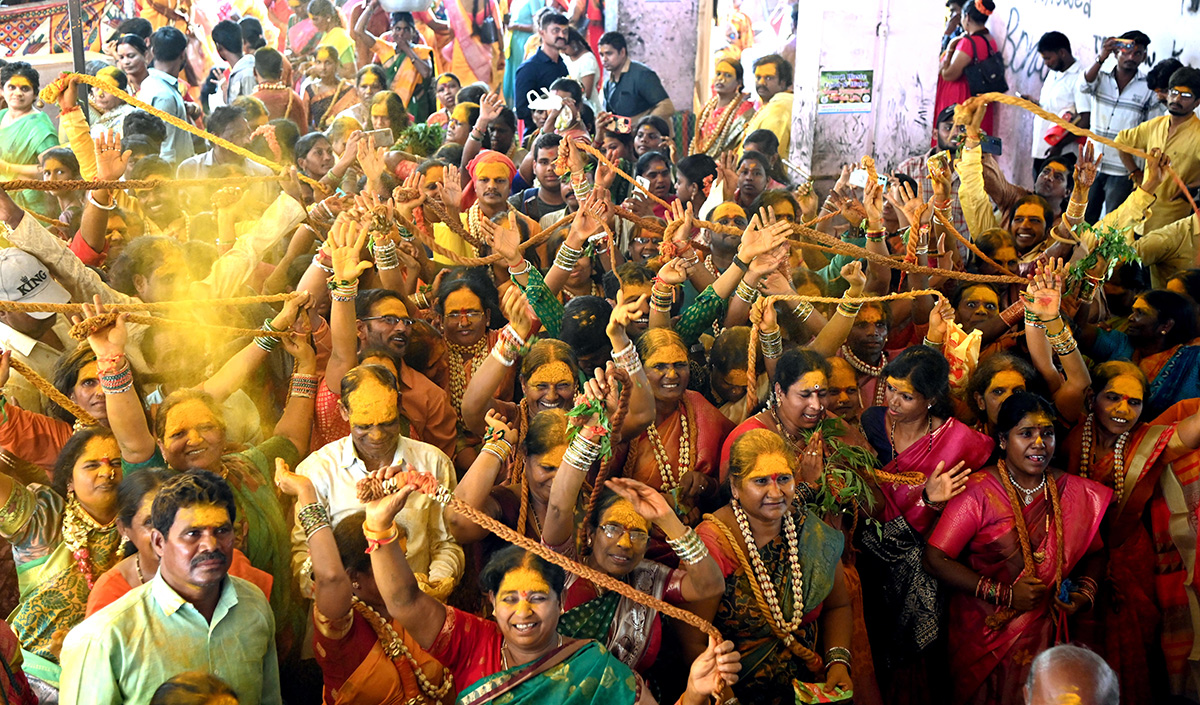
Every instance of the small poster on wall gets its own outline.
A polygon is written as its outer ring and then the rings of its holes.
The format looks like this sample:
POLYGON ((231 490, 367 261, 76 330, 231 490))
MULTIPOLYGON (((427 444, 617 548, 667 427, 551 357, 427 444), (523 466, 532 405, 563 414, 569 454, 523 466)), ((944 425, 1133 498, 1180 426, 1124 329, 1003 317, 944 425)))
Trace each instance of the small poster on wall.
POLYGON ((871 111, 873 70, 861 71, 822 71, 819 77, 817 114, 837 114, 866 113, 871 111))

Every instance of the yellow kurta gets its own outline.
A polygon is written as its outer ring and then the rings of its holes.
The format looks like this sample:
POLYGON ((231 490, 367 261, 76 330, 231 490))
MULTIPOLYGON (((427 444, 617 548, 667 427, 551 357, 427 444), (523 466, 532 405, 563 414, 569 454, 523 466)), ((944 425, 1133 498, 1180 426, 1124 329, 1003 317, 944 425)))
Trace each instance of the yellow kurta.
MULTIPOLYGON (((1169 135, 1171 116, 1161 116, 1144 122, 1132 128, 1122 130, 1115 139, 1117 143, 1148 151, 1158 148, 1170 157, 1172 166, 1186 184, 1193 184, 1200 180, 1200 118, 1193 114, 1169 135)), ((1157 199, 1144 226, 1144 232, 1149 232, 1178 220, 1191 211, 1190 205, 1172 178, 1166 178, 1155 192, 1157 199)))
POLYGON ((792 108, 794 97, 792 92, 783 92, 776 95, 755 114, 746 127, 744 135, 748 136, 756 130, 761 129, 767 129, 774 133, 779 141, 779 156, 786 159, 789 153, 790 143, 792 108))

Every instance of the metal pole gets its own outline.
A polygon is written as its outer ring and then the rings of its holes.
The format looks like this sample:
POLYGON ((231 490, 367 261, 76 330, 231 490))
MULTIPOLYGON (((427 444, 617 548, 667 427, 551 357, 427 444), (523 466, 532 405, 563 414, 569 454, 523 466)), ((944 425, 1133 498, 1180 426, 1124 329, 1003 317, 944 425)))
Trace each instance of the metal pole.
MULTIPOLYGON (((71 40, 71 49, 73 60, 73 70, 77 73, 85 73, 84 38, 83 32, 81 0, 67 0, 68 16, 71 40)), ((78 84, 79 92, 79 102, 84 113, 85 119, 90 119, 87 96, 88 88, 87 84, 78 84)))

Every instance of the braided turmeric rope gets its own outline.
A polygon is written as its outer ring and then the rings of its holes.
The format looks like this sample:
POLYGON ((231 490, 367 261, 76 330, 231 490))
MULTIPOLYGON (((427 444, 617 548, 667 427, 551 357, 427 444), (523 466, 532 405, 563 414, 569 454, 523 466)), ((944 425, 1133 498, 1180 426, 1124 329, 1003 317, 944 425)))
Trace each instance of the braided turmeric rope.
MULTIPOLYGON (((649 607, 695 628, 719 642, 723 639, 714 626, 697 615, 653 597, 621 581, 557 553, 540 543, 519 534, 513 529, 455 497, 446 487, 440 485, 433 489, 430 498, 444 506, 450 506, 458 513, 502 539, 520 547, 574 574, 591 581, 605 590, 614 591, 635 602, 649 607)), ((359 484, 359 501, 372 501, 383 496, 384 488, 372 487, 373 492, 364 495, 364 486, 359 484)))
MULTIPOLYGON (((132 314, 127 314, 126 320, 131 323, 146 325, 173 325, 179 327, 195 328, 219 332, 231 337, 261 337, 282 338, 288 336, 291 332, 266 331, 259 329, 245 329, 198 322, 178 320, 132 314)), ((69 335, 76 340, 85 340, 95 332, 111 326, 116 322, 118 313, 105 313, 82 320, 69 330, 69 335)))
MULTIPOLYGON (((879 296, 851 297, 834 297, 799 295, 772 295, 761 298, 764 306, 771 306, 777 301, 805 301, 811 303, 839 303, 856 304, 915 298, 926 295, 932 295, 940 299, 946 298, 941 292, 933 289, 925 289, 895 293, 879 296)), ((757 385, 756 362, 759 333, 757 325, 750 325, 748 356, 746 405, 746 415, 749 416, 758 402, 756 389, 757 385)))
POLYGON ((1008 269, 983 253, 973 241, 959 233, 948 216, 934 209, 934 216, 945 229, 949 233, 960 242, 966 246, 975 256, 998 271, 1007 275, 1016 276, 1008 269))
MULTIPOLYGON (((577 545, 587 546, 586 533, 589 523, 599 525, 599 517, 593 515, 598 509, 599 499, 606 482, 612 475, 615 465, 615 457, 611 456, 602 461, 593 484, 584 515, 585 519, 579 525, 576 537, 577 545)), ((628 412, 633 383, 628 371, 622 368, 616 368, 615 373, 609 380, 615 379, 621 385, 618 405, 610 421, 610 438, 615 440, 623 425, 628 412)))
MULTIPOLYGON (((97 77, 86 74, 64 73, 57 79, 42 89, 38 95, 44 102, 51 103, 56 102, 65 81, 68 77, 74 77, 77 81, 100 89, 119 98, 124 102, 158 117, 168 124, 186 132, 204 138, 213 144, 277 172, 285 170, 285 166, 272 162, 249 150, 210 133, 142 101, 130 94, 97 77)), ((325 190, 319 182, 299 172, 299 178, 316 189, 325 190)))
POLYGON ((61 227, 65 225, 61 220, 47 216, 41 214, 31 210, 25 210, 24 212, 39 221, 47 225, 61 227))
POLYGON ((802 660, 811 673, 818 677, 824 674, 824 662, 820 655, 803 645, 791 634, 784 631, 776 624, 756 575, 747 557, 730 528, 710 513, 704 517, 718 527, 732 548, 743 572, 747 577, 758 608, 761 615, 778 640, 784 643, 790 652, 802 660))
POLYGON ((151 189, 167 184, 183 188, 195 186, 207 186, 211 185, 236 186, 267 182, 277 182, 288 178, 282 175, 256 176, 188 179, 148 179, 123 181, 119 180, 84 180, 46 181, 29 179, 8 181, 0 183, 0 190, 8 191, 19 190, 54 191, 81 190, 122 190, 151 189))
POLYGON ((96 426, 99 422, 80 406, 56 388, 51 383, 22 361, 14 357, 10 357, 9 364, 11 370, 21 375, 34 387, 52 401, 76 418, 83 426, 96 426))
MULTIPOLYGON (((219 306, 238 306, 263 303, 274 303, 287 301, 295 297, 296 293, 279 294, 218 299, 104 304, 107 312, 135 312, 161 310, 168 310, 175 307, 197 308, 219 306)), ((17 302, 0 300, 0 311, 17 312, 50 312, 62 314, 83 314, 83 304, 70 303, 64 304, 17 302)))
MULTIPOLYGON (((1061 127, 1072 134, 1090 139, 1128 154, 1144 159, 1151 159, 1149 152, 1126 145, 1119 144, 1112 139, 1104 137, 1072 123, 1050 112, 1031 102, 1019 97, 1000 93, 984 93, 970 98, 963 102, 960 107, 969 111, 994 102, 1022 108, 1040 117, 1061 127)), ((1169 166, 1165 169, 1172 177, 1180 191, 1187 199, 1197 216, 1200 217, 1200 208, 1192 197, 1184 181, 1173 167, 1169 166)), ((956 123, 959 117, 958 110, 956 110, 956 123)))

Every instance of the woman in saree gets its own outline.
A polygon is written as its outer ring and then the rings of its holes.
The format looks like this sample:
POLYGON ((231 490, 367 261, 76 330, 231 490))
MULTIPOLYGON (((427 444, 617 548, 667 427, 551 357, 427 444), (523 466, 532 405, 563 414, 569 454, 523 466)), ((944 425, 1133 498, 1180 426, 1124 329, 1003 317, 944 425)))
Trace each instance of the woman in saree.
POLYGON ((885 386, 886 406, 869 408, 861 415, 863 431, 888 475, 911 479, 904 483, 883 482, 880 486, 883 501, 879 517, 883 530, 862 532, 861 540, 876 565, 863 567, 865 586, 870 586, 866 603, 884 607, 872 616, 871 630, 876 652, 891 667, 880 672, 891 674, 891 682, 880 683, 885 693, 900 699, 937 688, 928 670, 937 659, 929 654, 939 635, 938 620, 944 608, 937 581, 922 568, 924 544, 947 497, 931 488, 938 478, 946 477, 950 484, 949 497, 962 491, 970 472, 987 464, 995 442, 952 417, 949 398, 949 365, 941 353, 925 345, 908 348, 885 366, 880 380, 885 386))
POLYGON ((488 92, 496 92, 503 80, 505 61, 504 53, 503 20, 496 0, 448 0, 444 3, 445 17, 452 39, 441 50, 447 64, 445 70, 457 76, 462 86, 481 81, 488 86, 488 92))
MULTIPOLYGON (((117 527, 122 539, 121 560, 97 580, 88 597, 86 615, 90 616, 136 587, 143 585, 154 577, 158 570, 160 558, 151 545, 151 507, 160 487, 172 474, 158 467, 133 473, 123 478, 117 489, 117 527)), ((250 581, 269 598, 273 583, 272 576, 253 567, 241 551, 235 549, 229 568, 229 575, 250 581)))
POLYGON ((996 431, 1001 456, 996 465, 972 474, 966 490, 949 502, 925 549, 925 567, 952 591, 949 622, 950 668, 954 704, 1015 705, 1026 702, 1022 690, 1033 656, 1056 642, 1064 620, 1095 602, 1097 580, 1104 574, 1099 527, 1113 493, 1108 487, 1049 467, 1056 448, 1054 410, 1049 402, 1025 391, 1012 395, 1000 408, 996 431))
POLYGON ((303 89, 303 97, 309 118, 309 130, 324 131, 338 114, 359 102, 359 98, 353 85, 340 77, 341 64, 336 47, 329 45, 321 45, 317 50, 310 72, 312 78, 303 89))
POLYGON ((338 114, 335 119, 352 116, 361 128, 371 124, 371 110, 372 98, 381 91, 386 90, 386 75, 383 68, 376 64, 367 64, 358 70, 355 80, 355 88, 358 100, 354 105, 338 114))
POLYGON ((780 435, 762 428, 747 431, 732 445, 728 481, 732 499, 727 505, 708 515, 697 530, 726 579, 724 592, 715 608, 714 627, 732 639, 742 657, 743 674, 733 693, 743 702, 767 705, 793 702, 793 680, 831 694, 851 690, 853 613, 842 567, 843 536, 805 507, 797 492, 797 468, 794 454, 780 435))
MULTIPOLYGON (((718 567, 693 530, 685 526, 664 496, 654 489, 630 478, 610 479, 591 494, 590 509, 583 523, 584 546, 577 546, 579 527, 576 510, 585 479, 593 463, 604 431, 595 412, 584 416, 554 478, 541 542, 574 559, 582 551, 584 564, 674 605, 718 598, 725 584, 718 567), (673 568, 645 557, 650 535, 654 528, 666 536, 667 545, 679 557, 680 567, 673 568)), ((563 598, 564 614, 560 621, 561 634, 600 640, 626 665, 643 675, 655 663, 662 643, 662 625, 659 613, 577 576, 568 576, 563 598)), ((601 372, 586 384, 588 399, 604 399, 611 412, 617 403, 616 380, 601 372)))
MULTIPOLYGON (((635 480, 671 497, 674 510, 693 525, 698 523, 703 512, 717 508, 720 482, 719 464, 722 444, 734 425, 698 392, 688 389, 691 375, 686 346, 677 332, 667 328, 650 328, 641 335, 636 344, 637 353, 642 360, 655 402, 656 418, 643 433, 631 439, 624 457, 621 476, 635 480)), ((650 555, 657 560, 670 555, 658 544, 650 555)))
MULTIPOLYGON (((40 85, 38 72, 27 62, 15 61, 0 68, 0 84, 7 107, 0 111, 0 175, 7 179, 42 179, 43 175, 39 162, 40 154, 58 144, 57 132, 51 119, 35 106, 40 85)), ((23 190, 10 193, 11 198, 22 208, 50 217, 57 216, 55 200, 50 192, 23 190)))
POLYGON ((723 58, 717 62, 713 84, 714 95, 706 102, 697 118, 696 132, 688 154, 707 154, 715 159, 725 152, 740 146, 746 127, 754 113, 752 104, 743 91, 743 68, 738 60, 723 58))
POLYGON ((296 499, 296 515, 305 532, 312 565, 313 589, 314 652, 324 678, 324 705, 402 705, 413 702, 448 705, 454 702, 456 692, 451 674, 418 645, 412 636, 390 615, 369 556, 370 546, 364 532, 364 513, 358 512, 345 517, 334 527, 309 478, 290 471, 281 458, 276 460, 275 482, 281 492, 296 499))
POLYGON ((118 442, 107 428, 94 426, 75 433, 64 447, 54 468, 52 486, 38 484, 22 485, 6 474, 0 475, 0 535, 12 544, 21 601, 8 620, 21 642, 23 668, 40 700, 51 696, 56 703, 59 675, 58 651, 66 632, 84 619, 88 596, 98 578, 120 560, 120 537, 116 528, 117 488, 123 473, 118 442))
MULTIPOLYGON (((629 705, 655 702, 639 677, 599 642, 562 636, 558 631, 565 579, 562 569, 516 546, 503 549, 492 557, 480 577, 480 585, 493 606, 494 620, 486 620, 444 604, 421 592, 393 528, 395 517, 415 487, 407 484, 397 492, 367 504, 363 532, 375 549, 368 555, 386 610, 420 646, 452 673, 460 705, 560 703, 567 705, 629 705)), ((738 667, 731 642, 710 643, 708 649, 693 662, 682 704, 699 705, 719 686, 714 679, 717 673, 727 682, 736 682, 738 667)), ((375 477, 384 481, 400 470, 393 466, 376 472, 375 477)))

